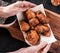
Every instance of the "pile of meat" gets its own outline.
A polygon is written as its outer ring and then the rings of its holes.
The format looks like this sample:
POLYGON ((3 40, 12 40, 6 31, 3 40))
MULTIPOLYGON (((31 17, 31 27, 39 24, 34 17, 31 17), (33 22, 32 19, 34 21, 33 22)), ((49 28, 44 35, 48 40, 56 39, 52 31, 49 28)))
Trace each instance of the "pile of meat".
POLYGON ((60 4, 60 0, 51 0, 52 4, 55 6, 59 6, 60 4))
POLYGON ((49 37, 50 35, 50 29, 48 25, 47 25, 49 21, 47 17, 48 16, 46 16, 42 13, 40 11, 34 12, 33 11, 29 9, 29 11, 28 9, 25 13, 25 17, 24 20, 21 21, 21 30, 25 32, 27 34, 26 39, 27 39, 29 43, 33 45, 38 44, 38 43, 40 39, 41 34, 44 36, 49 37))

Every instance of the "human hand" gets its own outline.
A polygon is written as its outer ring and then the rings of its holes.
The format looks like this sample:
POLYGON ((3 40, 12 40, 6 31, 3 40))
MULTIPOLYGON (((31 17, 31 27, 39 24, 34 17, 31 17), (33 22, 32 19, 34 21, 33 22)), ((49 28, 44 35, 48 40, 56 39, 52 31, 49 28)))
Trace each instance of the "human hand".
POLYGON ((47 53, 51 45, 52 44, 48 44, 45 42, 41 42, 39 45, 27 47, 28 48, 22 48, 18 50, 13 52, 8 52, 11 53, 47 53))
POLYGON ((24 11, 32 7, 36 6, 36 5, 30 2, 24 1, 17 1, 17 2, 7 6, 3 8, 3 12, 5 13, 4 17, 7 17, 15 15, 20 11, 24 11))

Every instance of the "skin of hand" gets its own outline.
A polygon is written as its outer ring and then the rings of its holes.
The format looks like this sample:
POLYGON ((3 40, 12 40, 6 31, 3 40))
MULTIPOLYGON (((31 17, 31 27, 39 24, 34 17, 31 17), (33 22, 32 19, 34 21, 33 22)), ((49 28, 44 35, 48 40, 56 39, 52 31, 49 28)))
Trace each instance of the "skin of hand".
POLYGON ((16 15, 19 11, 24 11, 28 9, 29 8, 36 6, 37 5, 30 2, 24 1, 17 1, 17 2, 7 6, 1 8, 3 9, 3 13, 2 13, 4 18, 8 18, 7 17, 16 15))
POLYGON ((22 48, 16 51, 12 52, 7 52, 10 53, 47 53, 51 45, 52 44, 47 44, 46 42, 42 42, 38 45, 32 46, 26 48, 22 48))

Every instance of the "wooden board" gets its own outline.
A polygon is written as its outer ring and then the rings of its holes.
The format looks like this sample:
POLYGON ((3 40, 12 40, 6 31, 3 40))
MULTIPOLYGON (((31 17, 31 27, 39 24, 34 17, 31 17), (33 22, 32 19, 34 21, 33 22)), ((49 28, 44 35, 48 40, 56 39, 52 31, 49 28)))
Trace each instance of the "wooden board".
MULTIPOLYGON (((57 40, 56 42, 52 44, 50 50, 48 50, 52 53, 60 53, 60 14, 57 14, 49 10, 45 9, 45 11, 50 20, 50 25, 53 32, 57 40)), ((53 40, 52 39, 52 41, 53 41, 53 40)))
POLYGON ((48 16, 50 20, 50 25, 55 36, 59 41, 60 39, 60 15, 53 12, 49 10, 45 9, 47 17, 48 16))

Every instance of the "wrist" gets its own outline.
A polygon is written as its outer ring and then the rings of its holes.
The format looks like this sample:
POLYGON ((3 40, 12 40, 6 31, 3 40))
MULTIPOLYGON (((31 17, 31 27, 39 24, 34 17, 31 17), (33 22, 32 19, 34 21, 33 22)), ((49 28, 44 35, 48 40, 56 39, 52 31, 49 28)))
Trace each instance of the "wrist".
POLYGON ((6 10, 6 6, 4 7, 0 6, 0 17, 5 18, 7 18, 8 12, 6 10))

